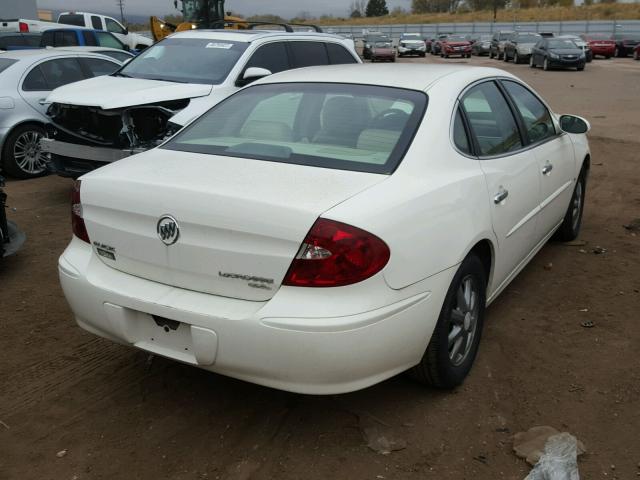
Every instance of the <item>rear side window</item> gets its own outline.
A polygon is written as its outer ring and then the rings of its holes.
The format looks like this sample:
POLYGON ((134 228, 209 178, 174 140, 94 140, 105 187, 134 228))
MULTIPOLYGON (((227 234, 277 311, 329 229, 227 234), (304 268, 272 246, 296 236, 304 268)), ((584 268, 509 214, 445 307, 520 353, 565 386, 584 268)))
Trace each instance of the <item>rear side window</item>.
POLYGON ((96 50, 98 51, 93 52, 113 58, 121 62, 125 62, 124 61, 132 58, 133 57, 129 54, 123 51, 120 52, 116 51, 100 50, 96 50))
POLYGON ((471 127, 472 132, 478 143, 481 156, 490 156, 501 155, 521 148, 522 144, 518 127, 515 119, 507 102, 494 82, 485 82, 470 89, 463 98, 462 104, 471 127))
POLYGON ((54 32, 52 31, 45 31, 42 35, 41 39, 40 46, 44 47, 49 46, 54 46, 54 32))
POLYGON ((12 65, 17 62, 17 60, 11 59, 6 59, 0 58, 0 72, 4 71, 6 69, 12 65))
POLYGON ((103 30, 102 22, 101 21, 100 17, 96 16, 91 16, 91 19, 92 27, 97 30, 103 30))
POLYGON ((246 68, 255 67, 264 68, 274 73, 281 72, 290 69, 289 59, 285 44, 281 42, 277 42, 264 45, 258 48, 246 65, 246 68))
POLYGON ((292 68, 299 68, 311 66, 328 65, 329 61, 325 44, 320 42, 294 42, 289 43, 292 55, 292 68))
POLYGON ((23 36, 26 45, 32 47, 39 47, 40 45, 41 37, 38 33, 33 35, 27 35, 23 36))
MULTIPOLYGON (((423 117, 427 102, 424 92, 386 87, 346 84, 313 83, 260 84, 245 89, 223 101, 183 130, 162 148, 173 150, 346 170, 386 174, 392 173, 403 158, 423 117)), ((216 159, 212 156, 211 161, 214 166, 216 159)))
POLYGON ((40 67, 48 85, 48 89, 52 90, 61 86, 84 79, 85 77, 80 65, 76 58, 63 58, 48 61, 41 64, 40 67))
POLYGON ((516 105, 516 107, 522 117, 529 139, 533 144, 555 136, 555 128, 550 113, 543 103, 531 92, 520 84, 509 81, 504 81, 503 84, 516 105))
POLYGON ((73 46, 77 46, 79 43, 75 32, 69 31, 54 31, 53 44, 52 46, 56 47, 73 46))
POLYGON ((459 108, 456 111, 454 120, 453 133, 454 143, 457 148, 462 152, 466 154, 471 155, 471 149, 469 140, 464 124, 461 112, 459 108))
POLYGON ((58 23, 77 26, 85 26, 84 20, 84 16, 79 14, 65 14, 59 16, 58 23))
POLYGON ((97 46, 97 42, 93 32, 87 31, 83 31, 82 33, 85 45, 88 46, 97 46))
POLYGON ((114 62, 97 58, 81 58, 80 60, 87 68, 91 73, 93 77, 98 76, 108 75, 116 71, 120 66, 114 62))
POLYGON ((356 59, 353 56, 347 49, 340 45, 331 43, 327 43, 326 46, 328 52, 330 64, 334 65, 337 64, 351 64, 358 63, 356 59))
POLYGON ((123 44, 115 38, 112 34, 105 32, 95 32, 97 40, 99 46, 119 49, 123 49, 123 44))
POLYGON ((22 89, 25 91, 45 91, 49 90, 46 81, 42 72, 39 66, 37 66, 31 70, 26 77, 23 83, 22 89))

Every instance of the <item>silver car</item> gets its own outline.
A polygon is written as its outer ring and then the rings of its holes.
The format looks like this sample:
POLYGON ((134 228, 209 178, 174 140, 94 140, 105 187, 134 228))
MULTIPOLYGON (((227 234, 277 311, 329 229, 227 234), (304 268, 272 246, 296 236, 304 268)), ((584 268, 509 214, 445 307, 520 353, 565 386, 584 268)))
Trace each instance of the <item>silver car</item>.
POLYGON ((527 63, 531 55, 533 47, 542 39, 541 35, 534 32, 518 32, 505 42, 504 49, 503 59, 506 63, 513 58, 514 63, 527 63))
POLYGON ((68 52, 50 49, 13 51, 0 53, 0 167, 4 174, 23 179, 43 175, 46 171, 47 156, 40 150, 40 139, 45 133, 44 126, 49 121, 45 114, 48 106, 45 101, 49 93, 56 88, 74 82, 97 76, 111 74, 121 66, 122 62, 110 57, 93 53, 68 52))

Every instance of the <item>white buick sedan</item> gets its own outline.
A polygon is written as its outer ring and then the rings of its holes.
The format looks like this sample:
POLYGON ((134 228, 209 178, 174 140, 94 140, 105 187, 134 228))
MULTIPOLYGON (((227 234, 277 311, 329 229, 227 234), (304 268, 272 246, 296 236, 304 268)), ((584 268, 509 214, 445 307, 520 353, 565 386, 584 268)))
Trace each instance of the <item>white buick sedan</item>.
POLYGON ((580 229, 590 157, 587 139, 588 123, 579 117, 555 114, 533 90, 513 75, 497 69, 431 65, 363 66, 358 65, 301 69, 270 76, 224 100, 160 147, 89 173, 74 185, 72 204, 74 238, 59 260, 60 281, 79 325, 96 335, 218 373, 285 390, 315 394, 332 394, 362 389, 409 369, 419 381, 449 389, 461 383, 471 369, 481 338, 485 309, 553 235, 562 240, 575 239, 580 229))

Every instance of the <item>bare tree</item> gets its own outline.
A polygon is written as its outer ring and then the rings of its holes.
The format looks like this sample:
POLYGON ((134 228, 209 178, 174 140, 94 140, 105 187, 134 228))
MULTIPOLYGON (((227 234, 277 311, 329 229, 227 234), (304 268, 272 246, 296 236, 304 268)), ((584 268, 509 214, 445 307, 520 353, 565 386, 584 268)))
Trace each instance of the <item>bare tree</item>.
POLYGON ((354 17, 364 17, 366 12, 367 0, 353 0, 350 5, 349 10, 349 16, 354 17))

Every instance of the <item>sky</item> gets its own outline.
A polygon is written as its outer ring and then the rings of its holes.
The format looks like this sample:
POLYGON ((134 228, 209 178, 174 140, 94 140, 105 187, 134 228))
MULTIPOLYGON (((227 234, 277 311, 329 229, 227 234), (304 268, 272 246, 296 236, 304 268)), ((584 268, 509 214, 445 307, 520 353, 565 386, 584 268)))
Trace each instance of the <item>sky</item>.
MULTIPOLYGON (((315 17, 324 14, 331 14, 335 16, 346 16, 352 0, 226 0, 225 9, 246 16, 268 13, 276 14, 288 18, 294 17, 301 12, 308 12, 315 17)), ((38 7, 42 9, 61 10, 72 10, 91 11, 116 14, 119 10, 116 6, 116 0, 38 0, 38 7)), ((138 15, 156 15, 160 16, 172 13, 178 13, 173 7, 173 0, 125 0, 125 14, 138 15)), ((409 9, 412 0, 386 0, 390 9, 399 6, 409 9)))

